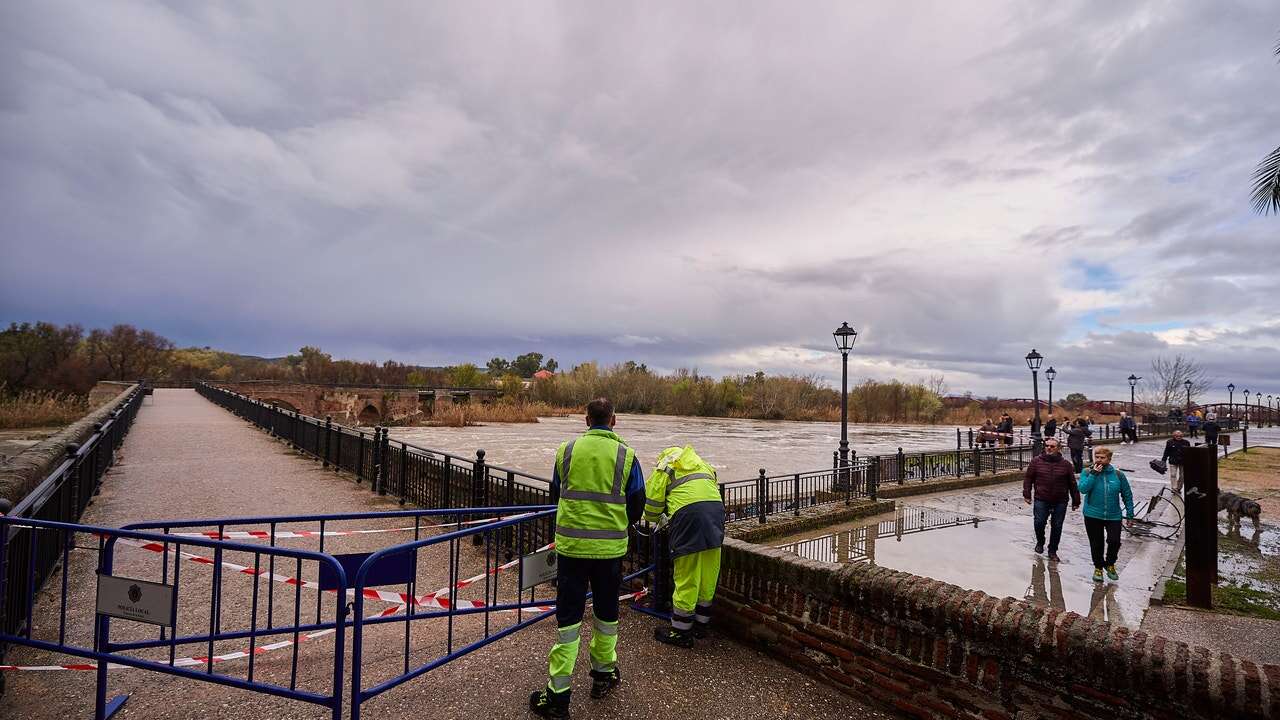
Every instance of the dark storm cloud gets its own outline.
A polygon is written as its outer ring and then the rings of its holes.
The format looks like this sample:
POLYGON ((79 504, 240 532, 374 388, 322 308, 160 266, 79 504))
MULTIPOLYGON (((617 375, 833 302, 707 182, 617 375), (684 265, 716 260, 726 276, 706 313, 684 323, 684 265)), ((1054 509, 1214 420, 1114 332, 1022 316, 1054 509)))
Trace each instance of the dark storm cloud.
POLYGON ((314 343, 341 355, 447 364, 537 349, 565 362, 636 359, 657 367, 697 366, 712 372, 788 371, 834 373, 826 338, 846 318, 863 332, 857 348, 859 377, 947 375, 953 388, 1025 395, 1021 356, 1033 344, 1101 392, 1138 357, 1183 351, 1238 374, 1259 373, 1276 351, 1260 344, 1274 316, 1277 220, 1248 215, 1248 173, 1276 140, 1280 73, 1270 54, 1280 15, 1270 3, 938 3, 928 8, 823 4, 654 5, 620 8, 590 3, 522 4, 495 15, 461 4, 33 2, 0 5, 0 320, 46 319, 96 325, 125 321, 154 328, 179 341, 274 356, 314 343), (1087 267, 1105 268, 1115 283, 1088 283, 1087 267), (1127 331, 1123 321, 1190 331, 1127 331))

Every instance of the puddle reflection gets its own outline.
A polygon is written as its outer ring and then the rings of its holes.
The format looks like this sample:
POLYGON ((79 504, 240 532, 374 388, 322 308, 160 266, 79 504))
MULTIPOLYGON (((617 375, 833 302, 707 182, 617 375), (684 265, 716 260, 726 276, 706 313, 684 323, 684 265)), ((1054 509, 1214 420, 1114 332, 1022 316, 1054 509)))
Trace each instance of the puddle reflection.
POLYGON ((851 528, 823 536, 776 546, 807 559, 837 563, 866 562, 875 565, 877 541, 891 539, 900 543, 904 536, 942 529, 969 526, 975 528, 987 519, 976 516, 938 509, 900 504, 895 510, 894 517, 875 524, 851 528))

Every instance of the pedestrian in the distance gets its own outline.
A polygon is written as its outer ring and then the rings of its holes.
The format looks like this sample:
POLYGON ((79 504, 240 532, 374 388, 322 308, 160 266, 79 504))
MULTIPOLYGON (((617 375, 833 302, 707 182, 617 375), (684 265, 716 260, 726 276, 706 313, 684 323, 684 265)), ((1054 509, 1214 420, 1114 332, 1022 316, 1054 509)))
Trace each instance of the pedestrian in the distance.
POLYGON ((1078 474, 1084 469, 1083 458, 1083 453, 1086 441, 1092 434, 1085 424, 1084 419, 1077 419, 1074 423, 1066 426, 1063 431, 1067 436, 1067 445, 1070 451, 1074 472, 1078 474))
POLYGON ((1085 527, 1090 543, 1092 559, 1095 568, 1092 580, 1102 583, 1104 570, 1109 579, 1115 581, 1119 579, 1119 574, 1115 566, 1121 543, 1121 520, 1131 525, 1134 514, 1132 492, 1125 474, 1111 464, 1112 450, 1104 447, 1095 450, 1093 464, 1081 473, 1078 485, 1079 492, 1083 497, 1083 511, 1085 527))
POLYGON ((1221 427, 1218 423, 1216 414, 1211 412, 1207 416, 1205 421, 1202 426, 1206 444, 1212 445, 1216 445, 1218 441, 1218 437, 1221 431, 1221 427))
POLYGON ((1122 412, 1119 424, 1119 428, 1121 432, 1122 441, 1127 444, 1136 443, 1136 421, 1126 413, 1122 412))
POLYGON ((1051 413, 1048 417, 1044 427, 1044 434, 1046 438, 1051 438, 1056 436, 1058 423, 1054 416, 1051 413))
POLYGON ((1009 414, 1004 413, 998 428, 1001 435, 1001 443, 1006 446, 1012 445, 1013 439, 1013 419, 1009 414))
POLYGON ((1161 460, 1167 462, 1170 486, 1175 494, 1181 494, 1183 481, 1183 456, 1185 448, 1190 447, 1191 443, 1183 437, 1182 431, 1175 430, 1172 437, 1167 442, 1161 460))
POLYGON ((1194 438, 1198 436, 1198 432, 1201 422, 1199 416, 1193 413, 1188 413, 1186 417, 1186 421, 1189 431, 1190 437, 1194 438))
POLYGON ((994 447, 997 435, 997 428, 990 418, 987 418, 979 430, 979 446, 994 447))
POLYGON ((1033 506, 1033 524, 1036 540, 1035 553, 1042 553, 1045 549, 1045 524, 1049 521, 1051 529, 1048 541, 1048 558, 1052 561, 1059 561, 1057 553, 1069 498, 1074 511, 1080 507, 1081 499, 1072 466, 1061 455, 1058 439, 1051 438, 1044 441, 1044 452, 1033 459, 1025 471, 1023 493, 1024 501, 1033 506))

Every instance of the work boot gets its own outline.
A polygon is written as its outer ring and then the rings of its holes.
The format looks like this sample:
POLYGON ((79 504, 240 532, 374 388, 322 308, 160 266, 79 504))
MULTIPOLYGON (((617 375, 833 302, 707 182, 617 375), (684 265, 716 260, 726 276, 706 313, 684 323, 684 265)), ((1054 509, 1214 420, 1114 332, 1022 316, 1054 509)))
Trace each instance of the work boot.
POLYGON ((1114 581, 1118 581, 1119 577, 1118 572, 1113 564, 1105 567, 1106 573, 1110 580, 1114 581))
POLYGON ((529 700, 530 711, 537 716, 554 720, 566 720, 570 719, 569 707, 572 690, 568 690, 555 694, 545 687, 541 691, 532 693, 529 700))
POLYGON ((1092 577, 1093 581, 1099 583, 1103 581, 1103 572, 1102 568, 1095 568, 1094 572, 1092 577))
POLYGON ((678 630, 669 626, 655 628, 654 636, 657 641, 683 648, 692 648, 694 643, 694 639, 691 632, 678 630))
POLYGON ((618 685, 620 681, 620 674, 616 665, 613 669, 605 671, 603 670, 599 671, 595 670, 590 671, 590 675, 592 679, 592 687, 589 695, 594 699, 600 699, 604 697, 618 685))
POLYGON ((1038 542, 1035 547, 1035 554, 1039 554, 1043 553, 1044 549, 1044 545, 1042 542, 1038 542))
POLYGON ((707 623, 695 622, 692 633, 696 639, 705 639, 709 634, 709 628, 707 623))

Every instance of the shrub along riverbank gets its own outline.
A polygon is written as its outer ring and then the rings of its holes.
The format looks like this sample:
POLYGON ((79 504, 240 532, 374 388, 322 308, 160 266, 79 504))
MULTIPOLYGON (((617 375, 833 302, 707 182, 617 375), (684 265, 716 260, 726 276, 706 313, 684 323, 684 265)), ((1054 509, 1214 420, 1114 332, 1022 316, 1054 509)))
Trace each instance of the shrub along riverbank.
POLYGON ((86 396, 72 395, 50 391, 32 390, 24 391, 14 395, 9 395, 4 392, 5 388, 0 384, 0 429, 13 429, 58 426, 69 424, 85 415, 88 410, 88 402, 86 396))

